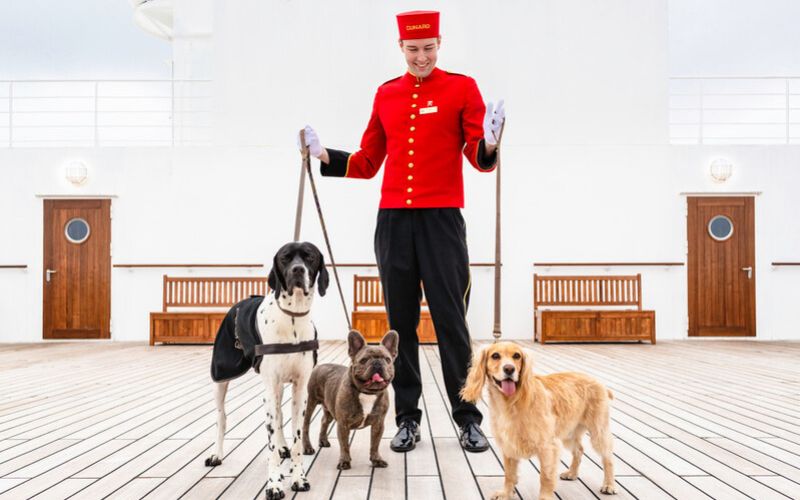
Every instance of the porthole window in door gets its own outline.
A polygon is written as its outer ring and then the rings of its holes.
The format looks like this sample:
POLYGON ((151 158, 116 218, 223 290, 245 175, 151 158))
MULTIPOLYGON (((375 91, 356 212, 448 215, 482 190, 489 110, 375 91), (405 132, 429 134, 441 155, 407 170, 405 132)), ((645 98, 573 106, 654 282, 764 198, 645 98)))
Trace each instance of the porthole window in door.
POLYGON ((718 241, 727 241, 732 235, 734 230, 733 223, 729 217, 722 215, 719 215, 712 217, 708 224, 708 234, 714 239, 718 241))
POLYGON ((80 244, 86 241, 90 234, 90 227, 85 219, 79 218, 70 219, 65 226, 65 236, 70 243, 80 244))

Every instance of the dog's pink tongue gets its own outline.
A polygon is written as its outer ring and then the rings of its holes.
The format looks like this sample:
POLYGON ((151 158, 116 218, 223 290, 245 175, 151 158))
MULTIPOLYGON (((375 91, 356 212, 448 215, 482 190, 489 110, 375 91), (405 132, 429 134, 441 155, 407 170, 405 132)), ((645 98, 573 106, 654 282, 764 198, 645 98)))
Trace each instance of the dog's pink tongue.
POLYGON ((504 394, 509 397, 515 393, 516 389, 516 384, 514 381, 506 379, 501 382, 501 389, 504 394))
POLYGON ((379 373, 374 373, 371 379, 374 382, 384 382, 384 380, 379 373))

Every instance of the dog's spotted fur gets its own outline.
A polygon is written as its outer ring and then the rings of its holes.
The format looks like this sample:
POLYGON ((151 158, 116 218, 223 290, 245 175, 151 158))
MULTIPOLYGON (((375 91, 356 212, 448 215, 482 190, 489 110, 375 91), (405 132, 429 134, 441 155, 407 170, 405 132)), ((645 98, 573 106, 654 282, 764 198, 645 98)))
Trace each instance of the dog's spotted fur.
MULTIPOLYGON (((301 430, 302 414, 307 402, 307 383, 314 365, 313 353, 307 352, 266 356, 260 366, 260 373, 264 386, 265 427, 267 431, 268 465, 266 491, 266 500, 276 500, 286 497, 282 482, 284 478, 278 467, 282 459, 291 457, 291 490, 296 491, 309 491, 310 485, 303 471, 301 430), (291 449, 287 444, 283 431, 284 420, 281 407, 283 384, 292 384, 292 428, 293 439, 291 449)), ((294 243, 285 244, 275 255, 268 282, 275 294, 265 299, 258 311, 256 324, 264 344, 283 343, 296 343, 315 339, 315 331, 310 314, 295 317, 286 312, 300 314, 310 311, 313 301, 315 283, 321 296, 325 295, 329 279, 322 254, 312 243, 294 243)), ((215 401, 217 408, 217 437, 215 451, 206 461, 207 466, 221 465, 223 456, 223 442, 226 424, 224 404, 228 381, 215 383, 215 401)))

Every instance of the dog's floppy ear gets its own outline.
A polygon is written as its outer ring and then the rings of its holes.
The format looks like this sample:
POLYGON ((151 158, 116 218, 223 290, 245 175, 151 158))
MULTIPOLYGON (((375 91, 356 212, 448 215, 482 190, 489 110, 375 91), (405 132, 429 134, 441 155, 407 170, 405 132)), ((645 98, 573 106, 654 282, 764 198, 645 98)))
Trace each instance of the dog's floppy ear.
POLYGON ((325 296, 327 289, 329 285, 329 274, 325 265, 324 257, 320 251, 319 257, 320 256, 319 272, 317 280, 317 285, 320 296, 325 296))
POLYGON ((533 367, 533 360, 532 351, 524 348, 522 350, 523 357, 519 377, 519 383, 520 393, 524 393, 530 391, 533 387, 532 385, 534 380, 533 367))
POLYGON ((486 378, 486 364, 488 353, 488 349, 484 347, 479 351, 474 353, 472 362, 464 387, 461 389, 460 394, 463 401, 475 403, 480 398, 486 378))
POLYGON ((366 346, 366 342, 363 336, 356 330, 350 330, 348 337, 348 353, 351 358, 354 358, 356 354, 366 346))
POLYGON ((399 335, 395 330, 389 330, 384 336, 381 341, 381 345, 388 350, 393 359, 397 357, 398 353, 399 335))
POLYGON ((284 277, 282 272, 279 267, 278 262, 278 254, 276 254, 273 260, 273 265, 268 277, 268 283, 269 287, 273 289, 276 300, 280 295, 281 290, 288 288, 284 281, 284 277))

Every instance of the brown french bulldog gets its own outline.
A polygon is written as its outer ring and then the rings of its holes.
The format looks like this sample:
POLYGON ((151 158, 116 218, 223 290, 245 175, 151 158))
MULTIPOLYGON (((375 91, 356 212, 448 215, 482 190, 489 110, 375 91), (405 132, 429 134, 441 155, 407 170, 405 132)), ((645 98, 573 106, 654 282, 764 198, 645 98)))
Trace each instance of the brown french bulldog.
POLYGON ((338 438, 340 446, 340 458, 337 469, 351 469, 351 459, 349 445, 350 430, 371 426, 370 461, 374 467, 387 467, 378 450, 384 430, 384 419, 389 407, 389 402, 386 390, 394 376, 394 361, 398 353, 399 334, 393 330, 386 333, 378 346, 369 346, 359 331, 351 330, 348 335, 348 344, 351 367, 333 364, 318 365, 312 372, 308 384, 308 402, 304 414, 303 437, 304 454, 311 455, 316 453, 310 442, 309 425, 313 412, 318 404, 323 404, 323 416, 320 429, 319 447, 329 447, 328 434, 329 427, 334 419, 337 423, 338 438))

